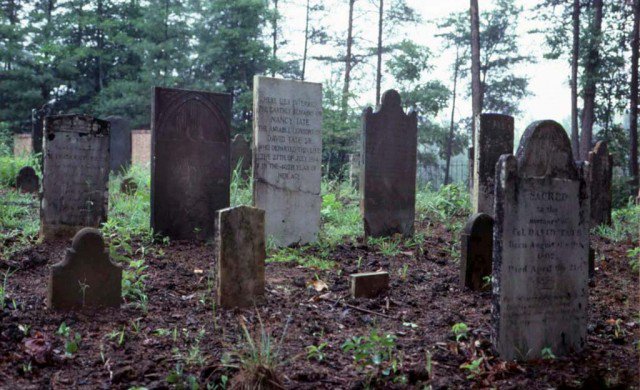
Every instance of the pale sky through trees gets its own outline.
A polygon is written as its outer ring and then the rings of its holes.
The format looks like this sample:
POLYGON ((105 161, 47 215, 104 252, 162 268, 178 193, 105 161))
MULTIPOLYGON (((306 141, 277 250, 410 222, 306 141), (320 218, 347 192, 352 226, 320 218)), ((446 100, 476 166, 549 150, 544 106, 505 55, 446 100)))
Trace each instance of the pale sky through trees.
MULTIPOLYGON (((514 68, 516 73, 529 77, 531 94, 521 104, 522 115, 516 118, 516 143, 527 125, 535 120, 552 119, 561 123, 568 129, 570 114, 570 90, 568 82, 570 73, 570 67, 567 59, 549 60, 543 58, 544 46, 544 37, 540 34, 526 33, 534 29, 544 29, 544 24, 535 19, 530 8, 539 2, 528 0, 516 0, 517 4, 524 7, 519 20, 518 30, 521 53, 525 55, 532 55, 539 62, 514 68)), ((444 50, 441 39, 436 37, 437 31, 436 22, 454 12, 468 12, 469 0, 407 0, 407 4, 417 10, 423 20, 421 24, 403 29, 402 34, 420 44, 428 46, 433 52, 432 64, 436 67, 430 74, 424 75, 425 79, 439 79, 451 88, 451 67, 455 58, 454 50, 444 50)), ((284 51, 291 53, 291 58, 301 56, 304 22, 304 6, 292 5, 280 8, 284 15, 282 35, 289 43, 284 51)), ((377 0, 357 0, 356 5, 362 9, 367 9, 355 21, 356 32, 373 47, 377 38, 377 0)), ((348 2, 344 0, 332 0, 324 2, 327 11, 320 22, 316 21, 316 26, 325 25, 330 33, 346 35, 347 10, 348 2)), ((373 58, 367 65, 359 65, 356 69, 360 80, 356 82, 356 91, 361 98, 357 101, 351 103, 355 106, 363 106, 372 104, 375 96, 375 62, 373 58)), ((307 80, 322 82, 330 79, 333 72, 341 72, 343 67, 336 65, 332 67, 324 63, 312 60, 309 64, 309 68, 307 80)), ((471 99, 466 97, 466 89, 470 87, 468 78, 458 93, 457 117, 469 116, 471 111, 471 99)), ((394 82, 383 68, 383 91, 393 87, 394 82)), ((479 0, 480 12, 493 7, 493 0, 479 0)), ((318 55, 320 48, 311 46, 310 56, 318 55)), ((327 47, 321 54, 331 54, 327 47)), ((442 119, 448 118, 450 112, 445 112, 442 119)), ((390 58, 386 55, 384 63, 390 58)), ((342 77, 341 73, 333 77, 342 77)))

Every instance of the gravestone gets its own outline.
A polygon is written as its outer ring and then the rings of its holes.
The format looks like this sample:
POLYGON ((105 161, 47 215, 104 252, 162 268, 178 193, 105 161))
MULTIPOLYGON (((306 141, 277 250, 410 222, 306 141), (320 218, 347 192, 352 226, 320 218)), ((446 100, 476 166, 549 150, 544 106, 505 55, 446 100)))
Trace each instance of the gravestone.
POLYGON ((265 211, 247 205, 219 210, 217 214, 217 277, 217 299, 220 306, 228 308, 239 307, 249 307, 262 301, 265 288, 265 260, 266 256, 265 233, 265 211))
POLYGON ((40 109, 32 109, 32 131, 31 135, 32 143, 32 150, 34 154, 42 153, 43 149, 43 134, 44 120, 46 113, 44 108, 40 109))
POLYGON ((297 243, 302 244, 315 241, 319 230, 321 201, 320 193, 322 141, 322 84, 255 76, 254 81, 254 127, 253 140, 254 144, 253 193, 254 205, 266 212, 265 232, 268 237, 272 237, 277 246, 286 246, 297 243))
POLYGON ((151 226, 155 233, 175 239, 205 240, 214 237, 214 223, 216 210, 228 207, 230 202, 230 126, 232 99, 231 95, 205 92, 155 87, 153 92, 152 117, 151 203, 151 226))
POLYGON ((44 159, 43 180, 42 184, 43 196, 41 202, 41 235, 46 239, 67 238, 72 236, 83 227, 98 227, 107 220, 108 202, 109 153, 109 122, 85 115, 64 115, 47 117, 45 121, 44 159))
POLYGON ((249 176, 252 164, 252 153, 250 144, 243 135, 237 134, 233 139, 231 145, 231 173, 239 166, 241 177, 246 180, 249 176))
POLYGON ((110 122, 110 170, 113 172, 121 172, 127 169, 131 163, 131 155, 132 151, 131 138, 131 131, 128 119, 117 116, 112 116, 105 119, 110 122))
POLYGON ((475 137, 473 168, 473 180, 472 199, 473 213, 486 213, 493 217, 495 166, 502 154, 513 154, 514 132, 514 118, 508 115, 488 113, 476 116, 476 125, 477 133, 475 137))
POLYGON ((137 129, 139 130, 131 130, 131 163, 137 165, 147 166, 151 160, 151 130, 137 129))
POLYGON ((492 272, 493 234, 493 219, 490 215, 483 213, 476 213, 471 216, 468 221, 461 236, 460 284, 462 289, 466 287, 475 291, 490 289, 490 283, 486 282, 485 277, 490 277, 492 272))
POLYGON ((349 164, 349 181, 352 186, 359 189, 359 181, 361 169, 360 158, 361 160, 360 153, 348 154, 349 164))
POLYGON ((135 180, 131 177, 125 177, 121 182, 120 187, 120 191, 125 194, 130 195, 131 195, 135 194, 138 188, 138 186, 135 180))
POLYGON ((368 273, 358 273, 350 275, 351 288, 350 289, 352 298, 374 298, 387 291, 389 287, 389 272, 370 272, 368 273))
POLYGON ((25 193, 37 193, 39 189, 39 179, 34 169, 29 166, 21 168, 16 178, 16 186, 19 191, 25 193))
POLYGON ((613 159, 608 151, 607 142, 600 140, 589 154, 588 159, 589 163, 591 207, 590 205, 591 219, 591 226, 595 227, 602 224, 607 225, 611 225, 612 197, 612 183, 613 159))
POLYGON ((32 154, 33 147, 32 142, 32 138, 31 134, 26 134, 22 133, 20 134, 14 134, 13 140, 14 142, 13 149, 14 157, 26 157, 32 154))
POLYGON ((564 129, 555 121, 541 121, 530 124, 522 137, 516 156, 504 155, 500 158, 496 174, 496 196, 493 263, 493 343, 504 360, 519 359, 526 360, 540 358, 542 349, 549 348, 558 357, 584 348, 586 340, 588 294, 589 201, 586 166, 574 162, 570 142, 564 129))
POLYGON ((413 236, 415 212, 417 133, 417 114, 411 110, 407 114, 402 110, 400 94, 393 89, 384 93, 381 99, 381 104, 375 112, 370 107, 365 110, 363 116, 362 178, 360 183, 362 196, 361 207, 363 211, 365 236, 380 237, 393 235, 397 233, 407 236, 413 236))
POLYGON ((122 300, 121 295, 122 269, 110 261, 108 249, 105 248, 104 242, 99 230, 92 228, 84 228, 77 233, 73 239, 72 246, 67 252, 64 260, 52 266, 48 289, 48 306, 53 309, 75 309, 105 307, 119 307, 122 300))

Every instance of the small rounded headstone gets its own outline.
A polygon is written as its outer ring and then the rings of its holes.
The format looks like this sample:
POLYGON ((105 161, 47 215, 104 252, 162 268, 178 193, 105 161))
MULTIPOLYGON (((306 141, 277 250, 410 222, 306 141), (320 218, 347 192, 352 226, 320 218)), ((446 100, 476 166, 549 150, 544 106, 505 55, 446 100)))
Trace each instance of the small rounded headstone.
POLYGON ((34 193, 38 192, 39 188, 39 180, 34 169, 29 166, 21 168, 16 178, 16 186, 19 191, 25 193, 34 193))
POLYGON ((133 178, 129 177, 122 179, 122 181, 120 187, 120 191, 125 194, 129 195, 133 195, 137 191, 138 187, 137 183, 135 182, 133 178))

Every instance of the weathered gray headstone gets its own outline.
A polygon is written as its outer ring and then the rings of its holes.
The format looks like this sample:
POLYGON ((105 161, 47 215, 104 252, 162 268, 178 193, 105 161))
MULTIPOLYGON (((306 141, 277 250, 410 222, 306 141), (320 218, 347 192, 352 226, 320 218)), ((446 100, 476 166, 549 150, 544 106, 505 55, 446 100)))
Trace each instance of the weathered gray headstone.
POLYGON ((461 236, 461 247, 460 278, 461 288, 466 287, 474 291, 483 290, 489 290, 491 282, 487 283, 485 277, 491 277, 492 269, 493 237, 493 219, 490 215, 483 213, 476 213, 471 216, 468 221, 461 236))
POLYGON ((590 209, 591 215, 591 226, 594 227, 602 224, 607 225, 611 225, 612 197, 612 185, 613 159, 608 151, 607 142, 603 141, 599 141, 589 155, 588 159, 589 163, 591 207, 590 209))
POLYGON ((132 164, 144 166, 148 166, 151 160, 151 130, 140 129, 136 130, 131 130, 131 160, 132 164))
POLYGON ((564 129, 555 121, 539 121, 530 125, 522 137, 516 157, 506 154, 500 158, 496 174, 496 198, 494 234, 493 275, 493 340, 497 350, 506 361, 515 358, 526 360, 540 358, 542 349, 549 348, 557 357, 585 347, 587 322, 589 235, 589 190, 586 180, 587 168, 574 162, 570 142, 564 129))
POLYGON ((391 236, 397 233, 407 236, 413 235, 415 212, 417 133, 417 114, 411 110, 407 114, 402 110, 400 94, 393 89, 382 94, 381 103, 376 112, 370 107, 364 111, 363 118, 362 177, 360 184, 362 200, 361 206, 363 211, 365 236, 379 237, 384 236, 391 236))
POLYGON ((260 303, 264 295, 265 285, 265 260, 266 256, 265 233, 265 211, 247 206, 240 206, 219 210, 217 214, 217 299, 220 306, 228 308, 239 307, 249 307, 260 303))
POLYGON ((44 193, 41 202, 41 234, 45 239, 68 238, 84 227, 98 227, 107 220, 108 202, 109 153, 109 123, 86 115, 62 115, 45 118, 44 163, 42 188, 44 193))
POLYGON ((43 133, 45 113, 45 109, 32 109, 32 131, 31 135, 32 143, 32 149, 33 153, 42 153, 43 149, 43 133))
POLYGON ((228 207, 230 202, 230 126, 232 99, 231 95, 196 91, 162 88, 156 87, 153 92, 152 117, 151 204, 151 226, 155 233, 175 239, 192 239, 203 240, 214 237, 215 211, 228 207))
POLYGON ((349 181, 352 186, 359 189, 359 181, 361 169, 361 155, 358 153, 348 154, 349 164, 349 181))
POLYGON ((255 76, 254 81, 254 141, 253 197, 254 205, 266 212, 266 233, 278 246, 286 246, 296 243, 302 244, 315 241, 320 225, 321 198, 320 194, 322 139, 322 84, 255 76))
POLYGON ((20 133, 22 134, 14 134, 13 140, 14 142, 13 151, 15 157, 25 157, 31 155, 32 151, 32 138, 31 134, 20 133))
POLYGON ((127 169, 131 163, 131 155, 132 151, 131 138, 131 128, 127 119, 117 116, 112 116, 105 119, 110 122, 110 170, 113 172, 120 172, 127 169))
POLYGON ((252 155, 251 146, 244 136, 237 134, 233 139, 231 145, 231 172, 240 167, 240 174, 243 179, 247 179, 251 171, 252 161, 252 155))
POLYGON ((16 178, 16 186, 19 191, 26 193, 37 193, 39 189, 39 179, 35 171, 32 167, 29 166, 21 168, 16 178))
POLYGON ((370 272, 368 273, 358 273, 350 275, 351 288, 350 289, 352 298, 373 298, 387 291, 389 287, 389 272, 370 272))
POLYGON ((475 137, 473 168, 473 178, 472 199, 473 213, 485 213, 493 216, 495 167, 501 155, 506 154, 513 154, 514 132, 514 118, 508 115, 488 113, 489 114, 481 114, 476 117, 476 129, 477 133, 475 137))
POLYGON ((119 307, 122 300, 121 295, 122 269, 111 262, 108 251, 105 247, 104 242, 99 230, 92 228, 84 228, 77 233, 73 239, 72 246, 67 252, 64 260, 52 266, 48 289, 48 306, 53 309, 75 309, 105 307, 119 307))

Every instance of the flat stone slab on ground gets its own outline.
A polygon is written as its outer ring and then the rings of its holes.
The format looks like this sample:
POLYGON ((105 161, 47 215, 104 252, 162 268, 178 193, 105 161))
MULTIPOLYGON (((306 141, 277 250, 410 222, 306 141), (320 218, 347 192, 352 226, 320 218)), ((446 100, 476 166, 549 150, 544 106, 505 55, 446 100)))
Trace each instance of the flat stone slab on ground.
POLYGON ((374 298, 385 292, 389 289, 389 282, 390 278, 388 272, 372 272, 370 273, 358 273, 350 275, 351 293, 352 298, 374 298))
POLYGON ((52 266, 48 289, 48 306, 53 309, 76 309, 106 307, 119 307, 121 300, 122 269, 111 262, 100 231, 93 228, 84 228, 75 235, 71 248, 67 250, 65 259, 61 262, 52 266))

